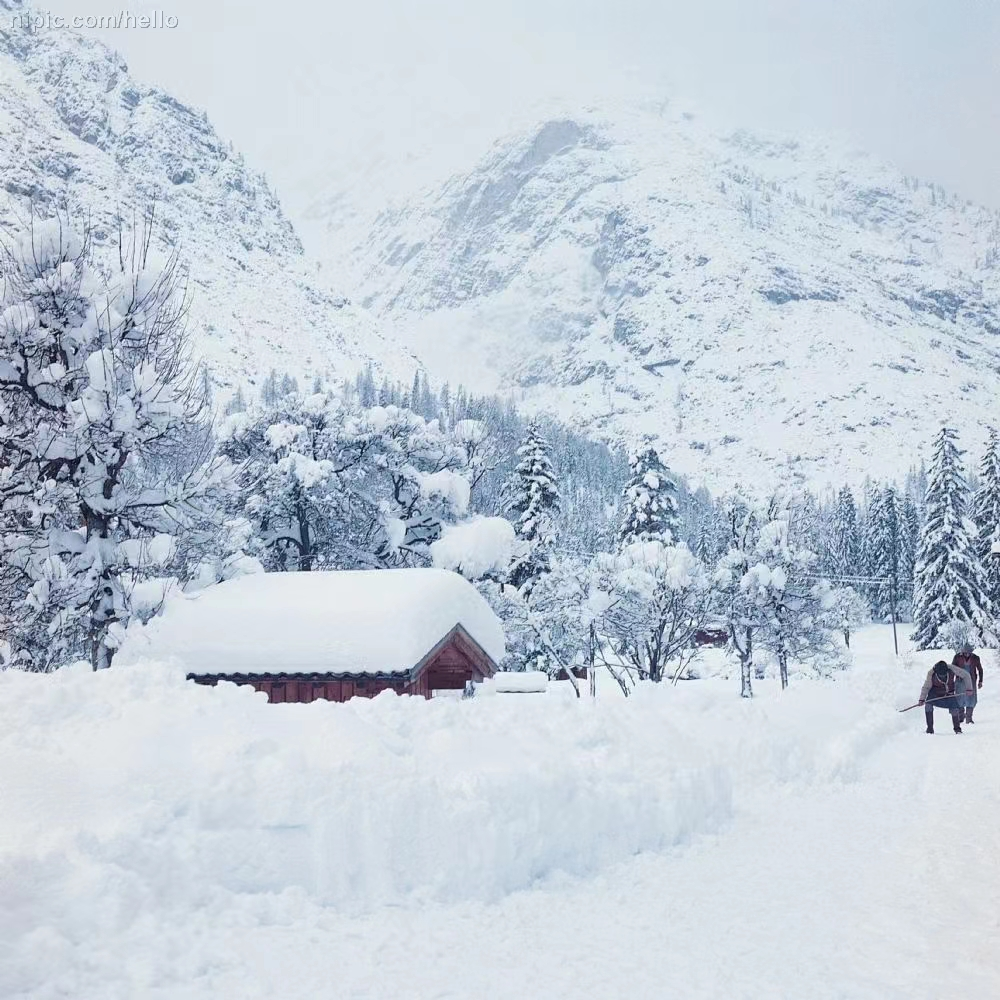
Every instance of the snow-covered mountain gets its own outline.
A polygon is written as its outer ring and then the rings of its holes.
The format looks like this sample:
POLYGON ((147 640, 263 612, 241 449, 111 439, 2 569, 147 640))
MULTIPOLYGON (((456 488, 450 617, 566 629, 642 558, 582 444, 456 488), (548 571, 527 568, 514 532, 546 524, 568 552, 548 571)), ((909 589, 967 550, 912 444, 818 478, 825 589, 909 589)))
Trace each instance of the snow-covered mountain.
POLYGON ((1000 386, 1000 217, 831 142, 716 133, 670 106, 605 108, 548 119, 497 143, 475 168, 379 217, 372 227, 359 230, 362 297, 442 379, 514 391, 532 406, 556 410, 597 435, 635 440, 646 434, 661 442, 674 467, 717 488, 739 479, 819 482, 899 474, 920 458, 942 421, 956 424, 977 448, 1000 386))
POLYGON ((20 0, 0 1, 0 239, 26 224, 32 202, 43 214, 63 205, 76 218, 89 214, 96 243, 109 245, 116 235, 114 217, 120 210, 128 220, 155 200, 160 240, 178 251, 188 270, 193 344, 221 386, 258 381, 272 367, 300 375, 334 372, 351 375, 373 357, 393 373, 411 378, 415 361, 383 338, 367 314, 351 305, 340 290, 327 288, 263 177, 248 167, 238 153, 215 133, 206 116, 159 90, 135 82, 121 57, 99 42, 66 29, 31 30, 14 16, 29 10, 20 0))

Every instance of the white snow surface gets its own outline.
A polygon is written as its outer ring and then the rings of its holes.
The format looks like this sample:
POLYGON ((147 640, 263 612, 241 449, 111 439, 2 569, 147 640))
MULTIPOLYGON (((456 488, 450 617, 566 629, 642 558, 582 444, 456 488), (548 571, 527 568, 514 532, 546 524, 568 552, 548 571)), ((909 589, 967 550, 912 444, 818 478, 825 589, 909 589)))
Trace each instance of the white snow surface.
POLYGON ((995 952, 1000 865, 1000 692, 991 655, 975 724, 955 737, 939 714, 938 736, 924 735, 921 713, 895 711, 913 702, 934 652, 893 656, 890 630, 879 626, 854 635, 855 667, 831 681, 796 680, 786 693, 763 681, 753 703, 739 700, 734 677, 643 688, 627 701, 602 682, 596 700, 545 696, 426 701, 387 694, 346 704, 272 705, 244 687, 196 687, 168 667, 149 662, 96 674, 79 667, 48 676, 0 672, 0 996, 10 1000, 219 1000, 347 1000, 611 998, 710 1000, 929 1000, 1000 997, 1000 967, 995 952))
POLYGON ((505 517, 478 517, 456 525, 445 526, 441 537, 430 545, 431 556, 435 566, 460 572, 470 579, 478 579, 492 572, 499 572, 508 568, 512 561, 516 540, 514 527, 505 517))
POLYGON ((498 618, 478 591, 459 574, 436 568, 382 570, 257 574, 234 579, 192 594, 177 594, 170 598, 161 617, 130 627, 115 666, 150 659, 178 664, 185 672, 244 674, 248 673, 311 672, 384 673, 409 671, 457 625, 461 625, 497 664, 504 656, 504 634, 498 618))
POLYGON ((545 693, 548 687, 548 675, 541 671, 523 671, 521 672, 500 672, 489 682, 495 692, 501 694, 545 693))

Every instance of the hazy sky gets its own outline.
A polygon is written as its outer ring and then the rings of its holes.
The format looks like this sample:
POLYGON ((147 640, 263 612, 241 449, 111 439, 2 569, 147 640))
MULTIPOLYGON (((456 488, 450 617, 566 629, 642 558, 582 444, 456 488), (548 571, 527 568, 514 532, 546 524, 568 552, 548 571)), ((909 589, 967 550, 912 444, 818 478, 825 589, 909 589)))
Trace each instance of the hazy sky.
MULTIPOLYGON (((157 8, 180 19, 175 30, 117 30, 103 36, 126 56, 135 77, 156 83, 208 111, 215 124, 268 175, 293 210, 323 189, 326 175, 337 177, 377 154, 416 165, 429 146, 439 151, 464 140, 484 142, 530 100, 551 97, 590 100, 640 85, 690 100, 721 124, 846 134, 860 145, 913 173, 1000 208, 1000 0, 509 0, 484 4, 469 0, 364 0, 352 3, 260 0, 133 0, 128 8, 137 13, 157 8)), ((103 13, 103 0, 47 0, 51 10, 76 14, 103 13)))

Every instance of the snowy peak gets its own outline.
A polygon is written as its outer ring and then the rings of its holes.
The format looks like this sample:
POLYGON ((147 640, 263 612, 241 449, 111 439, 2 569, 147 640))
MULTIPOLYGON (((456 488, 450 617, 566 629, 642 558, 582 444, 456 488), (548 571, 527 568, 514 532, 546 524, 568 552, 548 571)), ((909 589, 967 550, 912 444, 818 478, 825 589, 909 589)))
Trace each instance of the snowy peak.
POLYGON ((383 340, 367 317, 350 306, 342 293, 324 288, 315 266, 304 258, 300 241, 264 178, 215 132, 206 116, 158 89, 135 82, 122 58, 99 42, 64 29, 38 30, 14 22, 13 12, 27 13, 28 7, 0 0, 0 79, 0 233, 22 229, 33 210, 44 215, 58 210, 89 218, 97 246, 112 244, 119 214, 127 220, 155 203, 158 237, 164 248, 176 250, 187 269, 192 301, 191 324, 196 347, 222 386, 255 381, 272 367, 300 375, 353 373, 372 357, 396 373, 413 373, 414 359, 383 340))
POLYGON ((498 143, 476 169, 380 218, 362 246, 365 301, 398 322, 414 349, 445 377, 513 390, 605 437, 658 439, 677 468, 716 487, 746 477, 819 481, 905 471, 945 419, 972 428, 982 420, 982 401, 995 391, 1000 360, 1000 221, 996 215, 828 141, 713 133, 691 116, 661 108, 630 107, 550 119, 498 143))

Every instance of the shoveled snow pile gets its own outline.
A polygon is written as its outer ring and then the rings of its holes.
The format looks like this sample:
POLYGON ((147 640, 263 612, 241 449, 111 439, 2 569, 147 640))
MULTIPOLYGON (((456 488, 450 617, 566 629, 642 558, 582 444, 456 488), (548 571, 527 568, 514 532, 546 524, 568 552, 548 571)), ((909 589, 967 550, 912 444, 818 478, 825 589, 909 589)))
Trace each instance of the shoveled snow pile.
POLYGON ((924 736, 921 714, 894 711, 912 702, 934 653, 891 655, 891 633, 878 627, 852 637, 858 666, 833 680, 798 683, 785 692, 764 681, 753 703, 739 700, 733 683, 714 679, 644 687, 624 701, 612 683, 599 686, 597 699, 536 695, 428 701, 386 694, 345 704, 272 705, 244 687, 196 687, 167 666, 146 663, 99 673, 73 668, 49 677, 0 672, 0 997, 22 1000, 154 1000, 412 998, 523 1000, 527 997, 808 997, 812 1000, 899 1000, 921 997, 1000 995, 1000 969, 992 959, 1000 874, 1000 748, 992 657, 976 724, 963 735, 924 736))
POLYGON ((500 621, 478 591, 458 574, 438 568, 362 571, 256 574, 232 580, 194 594, 172 596, 162 616, 130 629, 117 661, 122 666, 145 658, 174 662, 193 673, 345 672, 389 673, 410 671, 457 625, 461 625, 497 664, 504 658, 504 638, 500 621))

